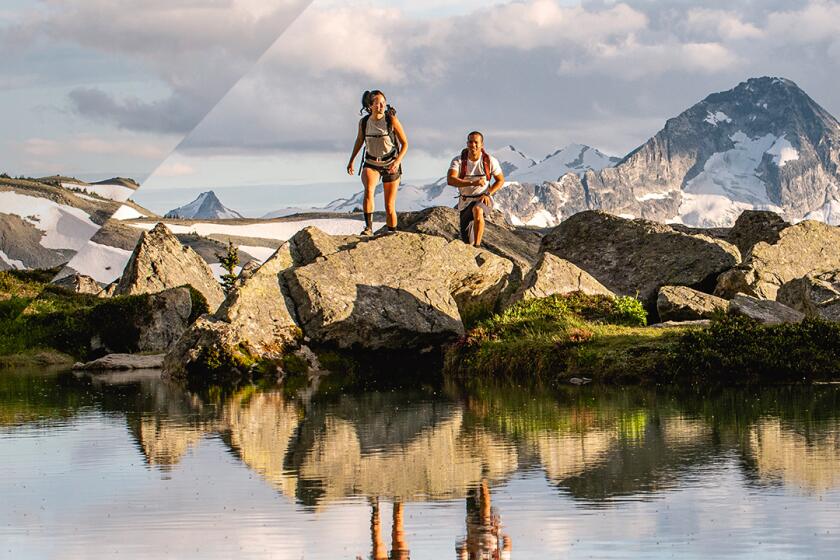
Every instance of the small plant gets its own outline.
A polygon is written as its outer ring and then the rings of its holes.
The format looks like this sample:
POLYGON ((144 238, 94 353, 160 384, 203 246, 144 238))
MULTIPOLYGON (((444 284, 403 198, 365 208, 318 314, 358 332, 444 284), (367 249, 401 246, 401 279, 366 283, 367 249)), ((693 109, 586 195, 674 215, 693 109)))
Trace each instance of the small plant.
POLYGON ((226 273, 221 276, 221 282, 224 293, 227 295, 232 291, 237 276, 234 271, 239 263, 238 249, 233 244, 229 239, 227 250, 225 254, 215 254, 226 273))
POLYGON ((612 323, 628 326, 647 326, 647 314, 641 302, 636 298, 628 296, 622 296, 616 298, 612 312, 609 318, 612 323))

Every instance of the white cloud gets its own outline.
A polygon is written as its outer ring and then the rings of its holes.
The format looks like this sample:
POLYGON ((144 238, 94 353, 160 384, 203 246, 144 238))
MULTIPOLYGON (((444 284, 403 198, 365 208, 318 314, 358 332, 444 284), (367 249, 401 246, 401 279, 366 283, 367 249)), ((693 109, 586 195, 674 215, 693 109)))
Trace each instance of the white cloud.
POLYGON ((196 174, 196 169, 192 166, 188 164, 180 162, 167 162, 159 167, 155 172, 155 175, 161 177, 182 177, 196 174))

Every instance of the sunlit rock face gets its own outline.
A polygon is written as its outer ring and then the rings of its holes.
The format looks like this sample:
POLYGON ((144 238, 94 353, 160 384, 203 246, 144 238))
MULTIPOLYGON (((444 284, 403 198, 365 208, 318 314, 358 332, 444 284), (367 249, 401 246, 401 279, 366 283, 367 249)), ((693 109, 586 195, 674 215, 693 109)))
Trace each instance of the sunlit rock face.
POLYGON ((322 434, 307 451, 299 468, 300 484, 317 485, 320 489, 317 505, 354 495, 376 496, 414 501, 445 499, 465 496, 469 488, 477 486, 483 477, 502 478, 513 472, 517 464, 517 452, 487 432, 464 434, 463 413, 457 408, 444 420, 421 431, 409 441, 363 452, 357 427, 351 422, 335 417, 327 417, 322 434))
POLYGON ((228 401, 222 414, 223 422, 230 434, 230 444, 247 466, 256 472, 275 488, 291 499, 295 498, 297 487, 297 479, 294 474, 284 469, 284 460, 291 441, 300 423, 302 413, 295 404, 289 402, 279 393, 253 393, 246 396, 240 395, 228 401))
POLYGON ((835 425, 819 434, 810 433, 806 434, 786 426, 779 419, 767 419, 759 422, 749 433, 749 452, 755 462, 757 472, 761 480, 768 482, 781 481, 788 487, 797 488, 806 493, 820 493, 840 488, 840 427, 835 425))

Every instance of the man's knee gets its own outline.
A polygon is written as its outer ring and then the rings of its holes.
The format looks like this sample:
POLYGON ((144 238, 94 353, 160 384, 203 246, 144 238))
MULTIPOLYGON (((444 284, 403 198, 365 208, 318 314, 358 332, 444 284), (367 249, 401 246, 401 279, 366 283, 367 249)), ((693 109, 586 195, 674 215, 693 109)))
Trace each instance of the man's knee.
POLYGON ((483 223, 484 219, 483 213, 483 209, 479 207, 474 207, 473 210, 473 216, 475 221, 481 223, 483 223))

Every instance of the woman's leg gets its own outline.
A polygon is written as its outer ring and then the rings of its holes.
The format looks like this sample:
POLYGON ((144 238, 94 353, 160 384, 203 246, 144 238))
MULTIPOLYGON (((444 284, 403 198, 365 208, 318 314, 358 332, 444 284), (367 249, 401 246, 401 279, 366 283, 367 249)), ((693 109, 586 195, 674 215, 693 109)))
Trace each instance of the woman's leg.
POLYGON ((363 210, 365 219, 365 232, 372 233, 372 217, 374 209, 374 194, 375 188, 379 181, 380 175, 378 171, 368 168, 363 168, 362 173, 362 181, 364 188, 363 210))
POLYGON ((383 183, 386 218, 386 225, 390 228, 396 228, 397 222, 397 216, 395 208, 396 196, 400 180, 398 177, 395 181, 385 182, 383 183))

